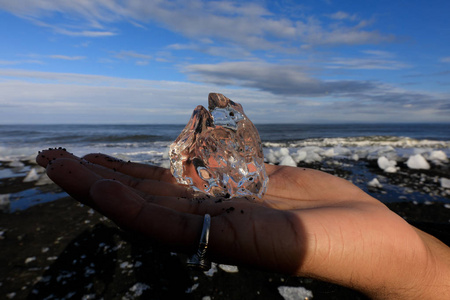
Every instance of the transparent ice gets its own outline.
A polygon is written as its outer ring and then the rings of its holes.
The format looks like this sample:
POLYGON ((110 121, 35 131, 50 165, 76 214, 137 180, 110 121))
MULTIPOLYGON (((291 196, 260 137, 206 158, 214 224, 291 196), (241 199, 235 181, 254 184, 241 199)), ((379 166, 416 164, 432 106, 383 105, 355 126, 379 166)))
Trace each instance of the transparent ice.
POLYGON ((212 196, 222 196, 227 198, 238 197, 250 197, 261 198, 266 191, 268 180, 264 165, 264 159, 261 142, 257 129, 245 114, 241 105, 220 94, 210 93, 208 99, 208 107, 209 111, 200 105, 196 107, 188 123, 176 140, 171 144, 169 153, 172 173, 178 183, 191 186, 195 191, 202 192, 212 196))

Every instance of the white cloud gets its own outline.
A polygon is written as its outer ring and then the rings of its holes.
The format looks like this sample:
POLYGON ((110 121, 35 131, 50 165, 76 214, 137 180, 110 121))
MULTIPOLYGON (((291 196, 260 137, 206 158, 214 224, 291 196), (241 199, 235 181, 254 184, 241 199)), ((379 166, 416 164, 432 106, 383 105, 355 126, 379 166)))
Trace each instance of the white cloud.
POLYGON ((364 69, 369 70, 398 70, 407 68, 411 67, 407 64, 393 59, 389 59, 378 56, 370 56, 372 57, 356 58, 352 58, 340 57, 332 58, 324 64, 326 68, 335 69, 351 69, 360 70, 364 69))
POLYGON ((311 77, 307 72, 305 67, 290 65, 271 64, 264 62, 240 61, 215 64, 197 64, 186 66, 184 71, 190 74, 190 79, 204 82, 225 85, 247 87, 269 92, 276 95, 284 95, 308 97, 315 97, 370 89, 374 86, 371 82, 354 80, 326 81, 311 77))
POLYGON ((113 55, 117 58, 123 59, 132 58, 139 59, 143 59, 147 60, 152 58, 152 56, 147 54, 138 53, 134 51, 127 50, 123 50, 113 55))
POLYGON ((43 64, 43 62, 39 60, 34 60, 29 59, 31 60, 0 60, 0 65, 11 65, 28 64, 43 64))
POLYGON ((199 84, 183 82, 132 79, 104 76, 0 69, 0 123, 179 123, 186 123, 195 107, 200 104, 206 106, 208 92, 220 92, 242 104, 248 116, 257 123, 284 122, 328 122, 363 121, 446 121, 450 108, 447 103, 450 95, 398 89, 391 86, 371 83, 339 82, 328 82, 309 78, 307 74, 301 70, 291 70, 291 74, 284 78, 289 80, 286 89, 295 89, 295 83, 307 88, 308 83, 315 86, 308 92, 315 96, 313 101, 306 93, 302 96, 285 93, 277 94, 259 89, 258 82, 262 84, 271 78, 274 80, 280 73, 269 74, 264 71, 273 71, 270 66, 261 65, 252 68, 253 76, 259 71, 267 75, 256 78, 251 83, 256 87, 228 88, 210 83, 199 84))
POLYGON ((359 20, 359 17, 355 14, 351 15, 347 13, 342 11, 339 11, 333 14, 327 15, 330 18, 336 20, 347 20, 354 21, 359 20))
POLYGON ((117 34, 111 31, 103 30, 90 30, 92 28, 86 29, 86 25, 78 24, 61 24, 53 25, 38 19, 35 17, 31 17, 25 16, 25 20, 26 18, 36 25, 48 28, 54 32, 59 34, 77 37, 104 37, 113 36, 117 34))
POLYGON ((109 31, 96 31, 88 30, 74 31, 60 28, 56 28, 55 30, 56 32, 64 35, 82 37, 104 37, 116 35, 116 33, 109 31))
POLYGON ((208 39, 232 44, 250 50, 272 50, 283 51, 287 49, 297 49, 301 46, 329 45, 334 44, 371 44, 393 40, 394 36, 364 29, 370 22, 344 12, 338 12, 330 16, 327 20, 335 23, 324 25, 315 16, 297 18, 295 21, 285 17, 275 16, 259 3, 246 3, 230 1, 215 1, 211 2, 198 0, 188 1, 177 0, 173 1, 147 1, 143 0, 129 1, 68 1, 34 0, 12 1, 0 0, 0 8, 20 16, 30 19, 38 25, 48 27, 58 33, 67 35, 96 37, 116 35, 117 31, 108 27, 117 22, 125 21, 141 24, 156 22, 162 26, 188 37, 199 40, 208 39), (62 14, 65 18, 66 23, 55 25, 50 25, 43 21, 57 13, 62 14), (359 20, 358 24, 352 26, 341 23, 343 19, 351 21, 359 20))
POLYGON ((446 57, 441 58, 440 62, 441 60, 441 62, 450 63, 450 56, 446 57))
POLYGON ((55 59, 70 60, 82 60, 86 58, 85 56, 75 56, 59 55, 49 55, 48 57, 55 59))
POLYGON ((153 57, 150 55, 146 54, 138 53, 134 51, 126 50, 122 50, 114 55, 115 58, 118 58, 125 61, 131 59, 134 61, 135 65, 140 66, 145 66, 149 64, 149 60, 153 57))
MULTIPOLYGON (((370 114, 372 118, 384 118, 384 114, 391 116, 396 115, 397 120, 404 120, 410 118, 412 122, 416 117, 421 119, 435 115, 436 119, 430 118, 431 122, 437 119, 444 120, 442 115, 443 111, 449 112, 450 107, 447 103, 450 97, 450 93, 436 93, 401 89, 389 84, 383 84, 377 81, 357 80, 323 80, 310 76, 307 69, 299 66, 289 65, 270 64, 262 62, 233 62, 231 63, 189 65, 184 70, 190 74, 191 79, 207 83, 242 87, 270 93, 287 105, 299 103, 308 111, 312 110, 305 105, 310 98, 322 99, 320 109, 331 109, 336 114, 333 118, 339 115, 344 118, 350 112, 361 117, 370 114), (419 118, 424 111, 428 112, 419 118)), ((325 112, 315 112, 320 115, 325 112)))

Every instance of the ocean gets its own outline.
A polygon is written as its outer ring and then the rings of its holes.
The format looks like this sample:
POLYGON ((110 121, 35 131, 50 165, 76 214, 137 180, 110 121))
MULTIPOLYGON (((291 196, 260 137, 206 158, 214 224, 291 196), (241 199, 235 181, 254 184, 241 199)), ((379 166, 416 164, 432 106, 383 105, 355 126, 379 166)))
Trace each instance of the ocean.
MULTIPOLYGON (((386 202, 399 201, 415 201, 419 202, 436 201, 450 203, 449 169, 450 145, 450 123, 448 124, 255 124, 261 136, 266 161, 274 164, 297 165, 306 165, 339 175, 353 182, 367 192, 372 192, 381 200, 386 202), (406 179, 413 181, 417 175, 417 182, 430 183, 425 190, 413 182, 405 183, 406 179), (386 158, 388 169, 380 165, 380 157, 386 158), (415 155, 415 161, 409 165, 408 160, 415 155), (419 154, 423 159, 416 159, 419 154)), ((11 177, 24 176, 34 167, 28 165, 21 168, 13 167, 23 161, 32 162, 38 151, 47 148, 62 147, 77 155, 98 152, 105 153, 122 159, 168 167, 168 147, 183 129, 185 125, 0 125, 0 179, 11 177)))
MULTIPOLYGON (((9 161, 35 155, 39 150, 51 147, 63 147, 78 155, 94 152, 100 152, 127 158, 134 161, 161 163, 161 159, 170 144, 180 133, 185 125, 0 125, 0 161, 9 161)), ((256 124, 262 140, 265 150, 278 147, 286 147, 294 150, 303 146, 316 146, 326 149, 339 146, 352 148, 356 150, 364 149, 369 151, 379 147, 391 146, 402 152, 419 152, 423 150, 440 149, 450 156, 450 123, 448 124, 256 124)))

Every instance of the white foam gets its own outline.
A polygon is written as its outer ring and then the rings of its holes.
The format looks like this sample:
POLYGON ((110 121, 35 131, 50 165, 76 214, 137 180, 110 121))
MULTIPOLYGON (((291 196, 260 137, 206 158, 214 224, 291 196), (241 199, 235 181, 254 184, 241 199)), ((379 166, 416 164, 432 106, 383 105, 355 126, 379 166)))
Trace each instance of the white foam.
POLYGON ((407 161, 406 163, 409 169, 430 169, 430 165, 429 164, 424 157, 420 154, 415 154, 417 155, 410 156, 407 161))
POLYGON ((336 155, 335 150, 334 148, 330 148, 326 150, 323 153, 324 156, 327 157, 332 157, 336 155))
POLYGON ((321 162, 323 160, 332 160, 337 161, 344 159, 357 161, 361 159, 375 160, 379 163, 379 167, 385 171, 393 173, 399 170, 399 162, 405 162, 410 158, 410 166, 423 168, 432 167, 448 163, 450 155, 450 141, 417 140, 409 138, 387 137, 378 137, 343 138, 319 139, 311 139, 287 143, 277 143, 267 142, 263 143, 266 161, 273 164, 279 164, 294 165, 302 162, 309 163, 321 162), (423 157, 425 162, 421 159, 418 157, 423 157))
MULTIPOLYGON (((341 138, 343 137, 331 138, 313 138, 289 143, 290 147, 305 147, 309 146, 328 147, 334 147, 338 146, 349 147, 378 147, 389 146, 397 148, 423 148, 427 147, 434 148, 450 148, 450 141, 439 141, 423 139, 424 140, 419 140, 407 137, 381 136, 365 136, 361 137, 349 137, 341 138)), ((266 147, 286 147, 288 143, 265 142, 262 144, 266 147)))

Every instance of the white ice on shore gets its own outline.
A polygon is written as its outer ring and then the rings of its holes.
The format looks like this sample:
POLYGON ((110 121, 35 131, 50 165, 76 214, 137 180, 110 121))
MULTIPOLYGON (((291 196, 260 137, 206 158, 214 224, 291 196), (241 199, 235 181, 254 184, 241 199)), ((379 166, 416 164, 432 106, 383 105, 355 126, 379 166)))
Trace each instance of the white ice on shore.
POLYGON ((368 186, 378 188, 382 188, 382 185, 377 178, 373 178, 372 180, 367 183, 368 186))
POLYGON ((32 257, 30 257, 26 258, 25 263, 26 264, 30 263, 31 262, 36 260, 36 257, 34 256, 32 257))
POLYGON ((11 198, 10 194, 0 194, 0 212, 5 210, 5 211, 9 209, 10 203, 10 198, 11 198))
POLYGON ((446 178, 440 178, 440 181, 441 187, 445 188, 450 189, 450 179, 446 178))
POLYGON ((409 157, 406 163, 409 169, 430 169, 430 166, 426 159, 420 154, 416 154, 409 157))
POLYGON ((366 148, 351 148, 338 145, 334 147, 329 147, 307 146, 299 148, 294 147, 296 144, 290 144, 283 147, 270 147, 264 149, 265 159, 269 163, 282 165, 295 166, 301 162, 308 163, 320 162, 331 159, 335 160, 346 159, 357 161, 361 159, 376 160, 379 168, 388 173, 395 173, 400 169, 398 162, 406 163, 409 169, 428 169, 434 166, 438 166, 449 162, 447 150, 434 150, 431 148, 395 148, 389 145, 378 146, 374 146, 366 148))
POLYGON ((239 272, 239 270, 237 266, 231 265, 219 264, 219 268, 228 273, 235 273, 239 272))
POLYGON ((388 173, 393 173, 397 172, 398 168, 396 167, 397 163, 395 160, 390 160, 386 157, 384 156, 382 156, 378 158, 377 163, 379 167, 379 168, 388 173))
POLYGON ((309 290, 308 290, 303 287, 280 286, 279 286, 278 290, 281 296, 286 300, 302 300, 306 299, 313 298, 313 293, 309 290))
POLYGON ((133 293, 132 296, 137 297, 141 296, 145 290, 150 289, 150 286, 144 283, 141 283, 139 282, 135 284, 128 290, 132 293, 133 293))
POLYGON ((436 150, 431 152, 428 159, 432 161, 435 161, 448 162, 448 160, 447 156, 444 151, 440 150, 436 150))
POLYGON ((34 169, 31 169, 23 180, 23 182, 28 182, 37 181, 39 179, 40 175, 37 173, 36 168, 32 168, 34 169))
POLYGON ((297 165, 293 158, 289 155, 284 156, 281 160, 280 165, 285 166, 289 166, 296 167, 297 165))
POLYGON ((39 178, 35 184, 35 186, 41 186, 51 184, 54 182, 48 177, 46 173, 42 173, 44 174, 41 174, 39 178))
POLYGON ((23 168, 25 166, 24 163, 18 160, 15 160, 11 161, 8 165, 8 167, 13 168, 23 168))

